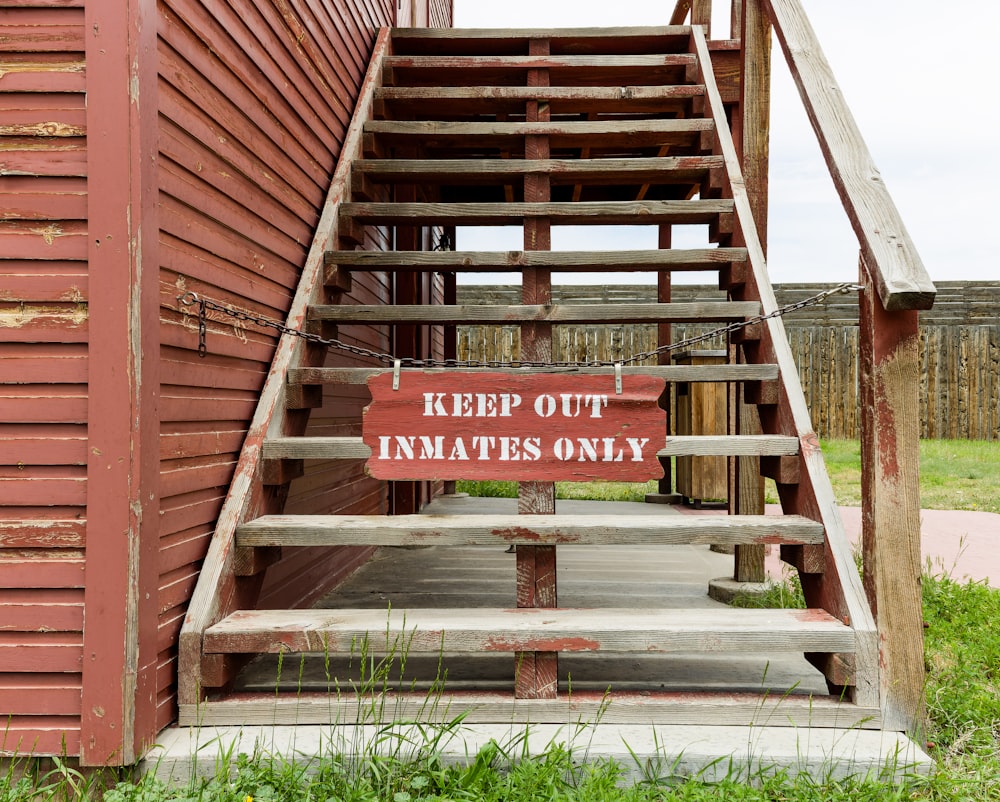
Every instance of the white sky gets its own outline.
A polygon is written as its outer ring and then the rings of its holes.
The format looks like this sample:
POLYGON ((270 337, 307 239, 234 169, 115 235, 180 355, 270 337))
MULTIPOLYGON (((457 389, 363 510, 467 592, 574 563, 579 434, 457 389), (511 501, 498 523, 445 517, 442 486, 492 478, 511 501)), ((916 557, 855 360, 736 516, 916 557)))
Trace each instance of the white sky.
MULTIPOLYGON (((802 0, 850 107, 933 280, 1000 280, 1000 260, 989 233, 1000 224, 997 213, 1000 172, 1000 91, 993 64, 1000 21, 1000 3, 987 0, 819 0, 802 0)), ((769 267, 773 282, 834 282, 856 279, 858 249, 776 42, 773 57, 773 85, 769 267)), ((616 0, 610 4, 584 0, 454 0, 456 27, 549 27, 665 24, 674 5, 670 0, 616 0)), ((520 233, 461 231, 458 249, 520 249, 520 233)), ((554 230, 554 248, 614 248, 606 230, 590 232, 603 238, 593 245, 586 245, 587 228, 572 227, 554 230)), ((656 247, 626 232, 627 247, 656 247)), ((716 12, 728 17, 728 1, 715 0, 716 12)))

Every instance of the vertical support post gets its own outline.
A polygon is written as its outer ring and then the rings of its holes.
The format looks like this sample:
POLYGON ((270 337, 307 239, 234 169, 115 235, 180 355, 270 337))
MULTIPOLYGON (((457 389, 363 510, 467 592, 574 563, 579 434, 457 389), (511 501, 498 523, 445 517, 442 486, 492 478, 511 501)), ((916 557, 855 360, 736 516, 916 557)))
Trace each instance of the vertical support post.
MULTIPOLYGON (((443 345, 443 358, 447 360, 456 360, 458 353, 457 326, 446 326, 444 330, 443 345)), ((457 274, 452 272, 442 274, 443 284, 443 305, 457 305, 457 274)), ((442 492, 446 495, 454 495, 456 491, 456 480, 444 480, 442 492)), ((456 234, 454 226, 444 230, 442 236, 449 237, 449 242, 454 243, 456 234)))
POLYGON ((919 489, 919 337, 917 310, 886 312, 867 265, 862 256, 860 270, 860 338, 862 502, 862 536, 865 591, 878 627, 880 696, 885 727, 919 733, 924 725, 924 688, 919 489))
MULTIPOLYGON (((769 141, 770 113, 771 25, 758 0, 742 0, 739 30, 741 51, 742 99, 733 126, 749 201, 763 253, 767 251, 769 141)), ((739 514, 764 514, 764 490, 759 457, 738 457, 735 475, 735 511, 739 514)), ((734 580, 744 582, 764 582, 765 547, 756 545, 735 547, 734 580)), ((738 432, 748 435, 760 434, 762 430, 757 408, 743 402, 744 388, 740 386, 735 399, 738 432)))
MULTIPOLYGON (((390 484, 390 508, 393 515, 418 513, 422 500, 422 486, 420 482, 396 481, 390 484)), ((416 305, 424 302, 422 291, 424 274, 414 271, 392 273, 393 303, 401 305, 416 305)), ((397 324, 392 327, 392 353, 397 357, 422 358, 421 326, 414 324, 397 324)), ((394 230, 394 249, 398 251, 413 251, 422 250, 422 228, 418 226, 396 226, 394 230)), ((417 187, 412 184, 395 184, 393 190, 393 197, 396 202, 404 203, 418 201, 417 187)), ((396 153, 397 157, 415 158, 418 151, 412 150, 404 154, 396 153)))
POLYGON ((88 164, 89 382, 87 529, 82 681, 81 762, 85 765, 126 765, 135 761, 156 736, 158 592, 159 432, 159 271, 157 201, 157 86, 156 53, 157 8, 154 0, 122 0, 85 5, 86 56, 88 82, 87 137, 88 164))
MULTIPOLYGON (((664 476, 658 481, 658 492, 646 494, 645 501, 650 503, 675 504, 682 502, 680 495, 674 493, 673 484, 672 457, 659 457, 664 476)), ((662 270, 657 273, 657 302, 662 303, 670 303, 672 294, 672 277, 670 271, 662 270)), ((665 425, 667 437, 672 434, 672 406, 674 395, 674 386, 667 381, 661 400, 661 405, 666 412, 665 425)), ((659 226, 658 245, 659 249, 670 249, 672 245, 672 225, 667 224, 659 226)), ((657 346, 669 345, 672 340, 672 327, 669 322, 657 325, 657 346)), ((672 356, 670 352, 658 354, 657 365, 670 365, 672 356)))
POLYGON ((712 0, 693 0, 691 12, 691 25, 704 25, 706 38, 707 39, 711 38, 712 0))
MULTIPOLYGON (((516 551, 517 571, 517 607, 557 607, 556 574, 556 548, 552 546, 518 546, 516 551)), ((558 657, 557 653, 517 652, 515 695, 519 698, 556 698, 558 679, 558 657)), ((553 514, 555 510, 555 487, 553 483, 521 482, 518 493, 518 511, 522 514, 553 514)), ((524 360, 545 361, 552 359, 552 334, 550 324, 526 324, 521 327, 521 355, 524 360)), ((551 302, 551 271, 526 267, 522 277, 522 304, 546 304, 551 302)), ((524 250, 551 250, 551 223, 549 219, 533 218, 524 220, 524 250)), ((529 203, 543 203, 550 201, 550 182, 547 174, 528 174, 524 180, 524 200, 529 203)), ((525 159, 548 159, 550 150, 548 136, 526 136, 525 159)), ((529 100, 526 110, 526 121, 540 122, 549 120, 548 103, 529 100)), ((548 86, 548 70, 528 70, 528 86, 548 86)), ((549 40, 530 40, 529 55, 548 55, 549 40)))

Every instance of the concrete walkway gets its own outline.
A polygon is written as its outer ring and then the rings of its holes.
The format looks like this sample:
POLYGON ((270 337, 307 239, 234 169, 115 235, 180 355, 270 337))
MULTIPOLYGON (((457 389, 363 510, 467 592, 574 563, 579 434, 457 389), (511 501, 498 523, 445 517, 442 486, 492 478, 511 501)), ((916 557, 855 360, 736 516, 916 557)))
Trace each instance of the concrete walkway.
MULTIPOLYGON (((921 510, 921 553, 926 570, 933 575, 946 575, 959 582, 975 581, 984 582, 994 588, 1000 588, 1000 514, 976 511, 921 510)), ((857 507, 839 507, 846 533, 853 544, 860 548, 861 538, 861 509, 857 507)), ((777 549, 772 549, 766 561, 766 568, 770 578, 780 578, 786 570, 778 555, 777 549)), ((767 505, 767 514, 781 515, 780 505, 767 505)))

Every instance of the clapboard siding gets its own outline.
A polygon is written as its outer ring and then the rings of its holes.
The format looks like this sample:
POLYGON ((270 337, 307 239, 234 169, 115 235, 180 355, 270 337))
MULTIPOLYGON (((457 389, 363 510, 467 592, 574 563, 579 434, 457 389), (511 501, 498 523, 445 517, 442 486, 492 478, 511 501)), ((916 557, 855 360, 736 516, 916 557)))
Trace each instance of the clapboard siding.
MULTIPOLYGON (((159 0, 159 192, 161 316, 161 525, 157 723, 167 724, 175 717, 176 643, 180 625, 276 345, 275 332, 247 326, 217 313, 209 315, 207 357, 197 355, 197 326, 192 309, 179 308, 177 297, 186 291, 273 318, 284 319, 310 245, 378 28, 392 22, 393 0, 309 1, 281 4, 263 0, 159 0)), ((356 468, 348 470, 315 464, 291 487, 289 509, 319 513, 384 511, 384 489, 356 468)), ((263 592, 264 604, 290 604, 307 601, 367 558, 367 550, 333 549, 321 556, 288 549, 284 559, 268 571, 263 592)), ((332 394, 313 416, 313 429, 342 429, 359 416, 363 400, 332 394)), ((384 275, 356 279, 349 303, 387 303, 390 299, 384 275)), ((384 330, 370 328, 349 334, 360 345, 385 349, 388 344, 384 330)), ((330 365, 354 364, 333 355, 330 365)), ((372 240, 367 247, 384 247, 384 242, 372 240)))
MULTIPOLYGON (((1000 440, 1000 283, 940 282, 935 307, 920 314, 921 400, 921 436, 925 438, 1000 440)), ((815 429, 822 438, 857 438, 859 429, 858 363, 858 308, 855 294, 833 296, 823 303, 789 313, 783 318, 815 429)), ((656 348, 656 328, 648 325, 609 325, 605 326, 558 326, 554 332, 555 358, 573 360, 594 359, 611 360, 656 348)), ((469 326, 459 328, 459 358, 512 360, 518 358, 520 343, 517 327, 469 326)), ((554 291, 555 300, 567 303, 633 303, 655 301, 655 287, 605 285, 601 286, 557 286, 554 291)), ((518 288, 475 286, 459 287, 460 303, 516 303, 518 288)), ((779 305, 793 304, 826 289, 826 285, 777 285, 775 289, 779 305)), ((717 300, 722 294, 712 287, 675 285, 673 301, 717 300)), ((703 333, 713 327, 673 324, 673 341, 703 333)), ((718 348, 723 346, 721 339, 697 344, 696 348, 718 348)))
POLYGON ((84 550, 86 543, 87 382, 88 378, 86 77, 83 2, 15 2, 6 4, 0 24, 0 107, 0 304, 0 595, 3 635, 0 645, 0 709, 6 714, 0 753, 38 751, 75 751, 80 739, 84 550))

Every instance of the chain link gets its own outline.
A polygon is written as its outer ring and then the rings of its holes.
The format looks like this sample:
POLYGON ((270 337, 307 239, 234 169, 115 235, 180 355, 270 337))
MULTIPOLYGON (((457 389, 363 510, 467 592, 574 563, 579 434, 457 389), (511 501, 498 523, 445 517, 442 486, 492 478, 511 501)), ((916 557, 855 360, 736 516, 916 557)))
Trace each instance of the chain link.
POLYGON ((634 364, 734 332, 752 325, 818 304, 834 295, 861 291, 863 286, 853 283, 844 283, 805 299, 779 308, 765 315, 759 315, 695 336, 616 360, 602 361, 540 361, 518 360, 507 362, 496 360, 425 359, 405 357, 398 358, 391 354, 376 351, 289 327, 278 321, 206 299, 190 291, 178 296, 177 300, 183 307, 198 305, 199 356, 203 358, 207 355, 207 322, 209 310, 216 311, 236 320, 271 329, 329 349, 339 350, 387 364, 413 368, 578 368, 609 367, 634 364))

